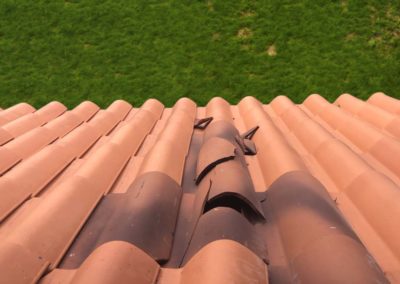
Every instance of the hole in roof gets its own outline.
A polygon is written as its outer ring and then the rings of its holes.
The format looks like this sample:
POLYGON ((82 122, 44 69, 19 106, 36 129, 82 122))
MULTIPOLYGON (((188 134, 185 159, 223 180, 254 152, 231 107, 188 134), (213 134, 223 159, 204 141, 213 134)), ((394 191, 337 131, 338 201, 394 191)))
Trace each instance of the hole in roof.
POLYGON ((239 197, 230 193, 231 194, 224 194, 212 199, 207 201, 204 207, 203 214, 213 209, 220 207, 225 207, 233 209, 238 212, 245 216, 248 221, 252 223, 255 223, 264 221, 262 217, 255 213, 254 209, 250 207, 248 203, 239 197))

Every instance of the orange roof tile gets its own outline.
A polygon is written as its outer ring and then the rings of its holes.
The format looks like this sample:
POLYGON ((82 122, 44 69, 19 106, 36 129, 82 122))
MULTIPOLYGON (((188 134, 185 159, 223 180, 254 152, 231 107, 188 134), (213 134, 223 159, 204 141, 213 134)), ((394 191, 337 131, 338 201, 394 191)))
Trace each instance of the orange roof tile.
POLYGON ((199 107, 190 99, 182 98, 171 108, 166 108, 155 99, 150 99, 137 109, 124 101, 116 101, 104 110, 90 102, 84 102, 70 111, 56 101, 36 110, 24 102, 0 112, 0 283, 213 283, 400 283, 400 210, 400 101, 377 92, 365 102, 345 93, 332 104, 319 95, 311 95, 301 104, 297 105, 282 95, 266 105, 252 97, 246 97, 237 105, 229 105, 223 98, 214 98, 204 107, 199 107))

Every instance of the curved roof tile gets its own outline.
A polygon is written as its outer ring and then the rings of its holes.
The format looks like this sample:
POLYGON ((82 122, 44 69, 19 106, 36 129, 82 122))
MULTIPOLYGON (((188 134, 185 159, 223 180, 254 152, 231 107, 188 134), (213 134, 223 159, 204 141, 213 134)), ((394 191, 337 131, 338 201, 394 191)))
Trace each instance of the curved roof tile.
POLYGON ((275 217, 273 221, 277 224, 289 263, 292 269, 292 281, 298 281, 306 283, 313 282, 352 283, 387 283, 384 275, 372 257, 367 251, 340 213, 322 185, 310 175, 304 172, 291 172, 280 177, 268 189, 266 196, 268 203, 275 217), (345 258, 346 265, 342 265, 345 258))

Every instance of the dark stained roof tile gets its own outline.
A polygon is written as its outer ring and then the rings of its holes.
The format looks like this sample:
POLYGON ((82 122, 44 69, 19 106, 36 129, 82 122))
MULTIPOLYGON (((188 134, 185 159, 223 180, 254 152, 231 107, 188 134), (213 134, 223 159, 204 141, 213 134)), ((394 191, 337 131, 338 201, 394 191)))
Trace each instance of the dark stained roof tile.
POLYGON ((168 176, 162 173, 156 172, 152 172, 139 176, 130 187, 126 193, 120 194, 110 194, 105 197, 96 209, 82 231, 69 251, 68 251, 61 267, 66 268, 77 268, 90 254, 95 249, 99 246, 108 242, 117 240, 129 242, 140 248, 157 261, 164 262, 168 260, 170 254, 182 190, 178 184, 168 176))
POLYGON ((186 253, 183 262, 184 266, 199 250, 209 243, 221 239, 227 239, 236 241, 249 249, 259 257, 265 261, 267 261, 267 252, 262 235, 258 233, 256 229, 252 224, 248 222, 244 216, 235 210, 228 207, 219 207, 212 209, 200 217, 186 253))
POLYGON ((224 139, 217 137, 212 137, 205 142, 202 146, 200 152, 198 156, 197 167, 197 173, 196 182, 198 183, 214 168, 219 164, 223 163, 227 161, 235 158, 235 145, 224 139))
POLYGON ((228 206, 230 205, 237 210, 241 212, 251 219, 257 219, 259 218, 264 219, 264 215, 260 203, 256 197, 251 178, 246 169, 237 159, 225 162, 219 165, 209 174, 208 178, 211 184, 208 196, 208 203, 206 207, 209 209, 221 206, 228 206))
POLYGON ((369 254, 339 212, 334 203, 321 184, 307 173, 301 172, 291 172, 282 176, 271 185, 266 194, 267 203, 263 206, 271 213, 271 220, 278 226, 288 262, 292 269, 292 280, 307 283, 313 282, 350 283, 363 283, 386 282, 384 275, 374 260, 369 254))

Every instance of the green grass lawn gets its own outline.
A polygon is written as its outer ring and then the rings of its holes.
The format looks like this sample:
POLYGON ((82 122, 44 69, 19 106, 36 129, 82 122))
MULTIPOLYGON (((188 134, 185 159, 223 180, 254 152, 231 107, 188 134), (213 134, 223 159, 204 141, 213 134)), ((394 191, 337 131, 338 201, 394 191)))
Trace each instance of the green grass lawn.
POLYGON ((310 93, 318 93, 332 101, 344 91, 364 99, 374 92, 382 91, 399 99, 400 51, 400 1, 350 1, 305 0, 293 1, 283 0, 255 1, 201 0, 161 1, 147 0, 125 1, 106 1, 92 0, 78 1, 0 0, 0 107, 5 107, 24 101, 39 107, 52 100, 59 100, 71 108, 83 100, 91 100, 104 107, 114 100, 121 98, 139 106, 146 98, 155 97, 170 107, 179 97, 187 96, 204 106, 213 96, 221 96, 236 104, 243 96, 252 95, 266 103, 278 95, 286 95, 296 102, 302 102, 310 93))

